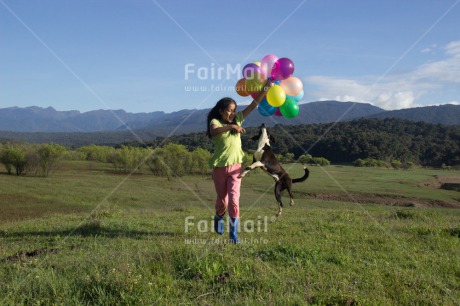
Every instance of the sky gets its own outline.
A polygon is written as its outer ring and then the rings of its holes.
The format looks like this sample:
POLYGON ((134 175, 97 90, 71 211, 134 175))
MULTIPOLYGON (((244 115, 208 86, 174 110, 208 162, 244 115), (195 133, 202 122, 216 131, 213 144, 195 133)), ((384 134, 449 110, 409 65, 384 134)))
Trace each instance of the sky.
POLYGON ((246 64, 257 61, 270 54, 291 59, 295 66, 294 76, 302 80, 305 95, 301 103, 329 100, 364 102, 389 110, 460 102, 460 0, 390 0, 380 1, 358 0, 215 1, 117 0, 0 0, 0 108, 33 106, 52 107, 59 111, 76 110, 83 112, 100 109, 123 109, 132 113, 162 111, 168 113, 186 109, 210 109, 222 97, 230 96, 240 104, 248 104, 250 99, 238 95, 233 88, 241 76, 241 70, 246 64))

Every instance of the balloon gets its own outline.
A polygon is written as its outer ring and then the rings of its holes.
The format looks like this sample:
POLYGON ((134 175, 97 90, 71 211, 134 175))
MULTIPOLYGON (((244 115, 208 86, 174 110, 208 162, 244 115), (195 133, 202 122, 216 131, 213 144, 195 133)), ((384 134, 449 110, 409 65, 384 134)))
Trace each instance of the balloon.
POLYGON ((254 62, 252 63, 260 67, 261 66, 261 62, 255 61, 257 62, 254 62))
POLYGON ((288 78, 283 80, 280 85, 284 90, 286 94, 286 95, 295 96, 301 93, 303 89, 303 85, 301 81, 301 80, 296 77, 292 76, 288 78))
POLYGON ((280 80, 276 80, 278 81, 274 81, 273 83, 278 85, 283 81, 280 80))
POLYGON ((302 90, 303 91, 299 94, 295 96, 286 95, 286 98, 290 98, 297 102, 299 102, 304 96, 304 91, 302 90))
POLYGON ((250 94, 247 91, 245 82, 247 81, 243 78, 236 83, 235 89, 237 93, 241 96, 247 96, 250 94))
POLYGON ((281 106, 284 102, 286 98, 286 94, 280 85, 274 85, 268 90, 267 95, 267 99, 268 103, 272 106, 277 107, 281 106))
POLYGON ((262 74, 256 73, 250 78, 246 79, 245 83, 247 92, 250 93, 257 93, 261 91, 266 81, 266 79, 264 75, 262 74))
POLYGON ((275 116, 279 117, 283 116, 282 115, 279 108, 276 108, 276 110, 274 114, 275 116))
POLYGON ((243 67, 242 73, 244 78, 246 79, 250 79, 251 78, 256 74, 262 74, 260 67, 253 63, 249 63, 243 67))
POLYGON ((293 118, 297 116, 299 112, 299 107, 297 103, 292 99, 286 99, 286 100, 279 108, 282 115, 286 118, 293 118))
POLYGON ((277 109, 277 108, 270 105, 269 105, 267 100, 266 97, 259 103, 258 108, 259 113, 263 116, 270 116, 274 114, 277 109))
POLYGON ((271 75, 272 69, 274 65, 274 64, 278 59, 278 57, 272 54, 268 54, 270 55, 266 55, 261 61, 261 65, 260 66, 263 73, 268 76, 271 75))
POLYGON ((292 75, 294 71, 294 65, 292 61, 290 59, 286 58, 279 58, 274 64, 273 68, 271 72, 271 77, 275 80, 282 80, 286 79, 292 75))

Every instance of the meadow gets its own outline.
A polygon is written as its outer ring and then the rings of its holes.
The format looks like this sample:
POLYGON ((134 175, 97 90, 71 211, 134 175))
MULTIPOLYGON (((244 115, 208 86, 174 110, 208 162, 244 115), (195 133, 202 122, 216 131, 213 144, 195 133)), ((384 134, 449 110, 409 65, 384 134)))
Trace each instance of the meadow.
MULTIPOLYGON (((95 162, 65 161, 46 178, 0 174, 0 305, 152 305, 238 304, 323 305, 393 305, 397 304, 458 305, 460 300, 460 195, 458 191, 441 189, 442 182, 459 180, 460 172, 428 169, 398 170, 344 166, 310 167, 310 178, 305 182, 294 185, 295 206, 290 207, 288 197, 283 197, 285 205, 282 216, 275 218, 277 209, 273 193, 273 180, 261 171, 252 173, 244 179, 242 186, 240 245, 227 244, 228 233, 220 237, 211 230, 215 192, 210 174, 168 179, 151 175, 147 171, 130 175, 116 173, 109 164, 95 162)), ((292 177, 302 176, 302 165, 284 165, 292 177)))

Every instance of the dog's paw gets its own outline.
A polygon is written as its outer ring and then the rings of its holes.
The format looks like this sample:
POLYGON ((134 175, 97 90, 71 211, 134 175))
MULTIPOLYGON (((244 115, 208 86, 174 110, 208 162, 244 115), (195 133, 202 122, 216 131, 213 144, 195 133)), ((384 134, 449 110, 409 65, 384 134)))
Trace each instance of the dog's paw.
POLYGON ((240 179, 244 177, 246 177, 244 176, 248 173, 244 171, 245 172, 242 172, 236 177, 240 179))

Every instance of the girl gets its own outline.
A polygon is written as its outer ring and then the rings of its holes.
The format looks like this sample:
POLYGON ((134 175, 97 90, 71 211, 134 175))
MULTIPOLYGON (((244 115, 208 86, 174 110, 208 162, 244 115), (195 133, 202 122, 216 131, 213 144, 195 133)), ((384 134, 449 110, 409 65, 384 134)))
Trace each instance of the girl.
POLYGON ((236 112, 237 103, 231 98, 223 98, 212 108, 207 117, 207 136, 214 139, 214 153, 210 161, 210 165, 214 168, 213 173, 213 179, 217 196, 215 205, 216 213, 214 219, 214 228, 217 233, 222 235, 224 231, 224 225, 223 218, 227 209, 230 217, 230 224, 229 226, 231 243, 239 243, 237 236, 237 230, 239 218, 239 203, 241 179, 237 177, 241 174, 241 165, 244 155, 240 135, 246 131, 241 125, 244 120, 257 106, 263 98, 270 85, 270 80, 268 80, 263 89, 255 99, 241 112, 236 112))

